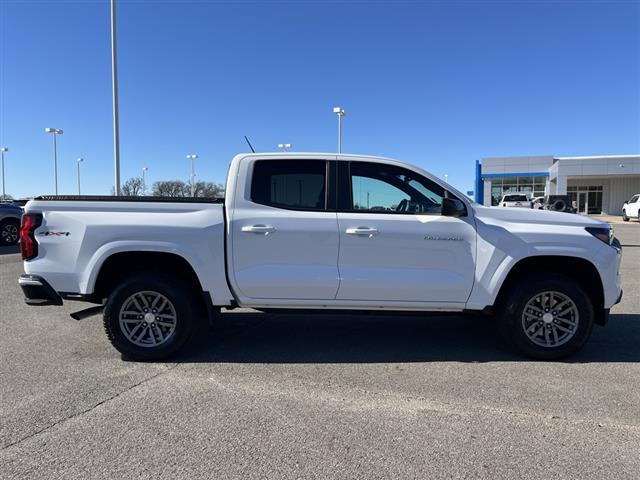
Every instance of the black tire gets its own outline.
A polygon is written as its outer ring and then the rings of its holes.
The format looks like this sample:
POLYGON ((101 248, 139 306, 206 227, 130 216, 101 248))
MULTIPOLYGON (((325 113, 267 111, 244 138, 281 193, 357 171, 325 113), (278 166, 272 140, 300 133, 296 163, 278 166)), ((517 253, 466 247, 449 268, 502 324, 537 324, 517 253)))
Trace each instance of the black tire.
POLYGON ((629 218, 626 214, 626 212, 623 208, 622 215, 622 220, 626 222, 630 221, 629 220, 629 218))
POLYGON ((19 238, 19 234, 20 224, 19 220, 10 218, 8 219, 4 219, 0 224, 0 245, 5 246, 9 246, 18 244, 19 238))
MULTIPOLYGON (((148 361, 164 359, 176 353, 191 339, 196 319, 194 308, 194 300, 187 290, 172 278, 162 274, 145 273, 136 275, 128 279, 118 286, 109 297, 105 307, 103 320, 105 331, 109 340, 114 347, 126 357, 133 360, 148 361), (148 294, 159 294, 156 298, 164 297, 169 301, 169 305, 163 311, 175 316, 173 331, 165 336, 158 346, 138 345, 128 338, 125 332, 126 326, 121 326, 120 317, 121 310, 128 305, 132 305, 131 297, 137 293, 141 295, 145 292, 144 301, 150 298, 148 294)), ((147 331, 145 338, 150 339, 152 334, 154 342, 160 339, 160 335, 165 327, 158 325, 144 322, 139 328, 147 331)), ((146 308, 142 301, 137 301, 140 305, 146 308)), ((131 322, 137 322, 133 314, 131 322)), ((133 323, 132 330, 137 324, 133 323)), ((134 333, 133 339, 137 340, 134 333)))
MULTIPOLYGON (((499 307, 498 317, 499 327, 502 335, 509 344, 527 356, 535 359, 546 360, 559 359, 573 354, 583 347, 590 336, 594 321, 594 310, 593 305, 587 293, 571 278, 556 273, 537 273, 519 280, 520 286, 509 291, 499 307), (524 320, 524 310, 527 303, 543 292, 558 292, 571 300, 577 309, 578 315, 577 328, 565 343, 555 346, 540 346, 530 339, 525 331, 524 320)), ((540 320, 539 324, 552 329, 553 325, 545 325, 540 320)))
POLYGON ((555 211, 561 211, 559 212, 565 211, 566 207, 566 203, 562 200, 558 200, 554 202, 552 208, 555 211))

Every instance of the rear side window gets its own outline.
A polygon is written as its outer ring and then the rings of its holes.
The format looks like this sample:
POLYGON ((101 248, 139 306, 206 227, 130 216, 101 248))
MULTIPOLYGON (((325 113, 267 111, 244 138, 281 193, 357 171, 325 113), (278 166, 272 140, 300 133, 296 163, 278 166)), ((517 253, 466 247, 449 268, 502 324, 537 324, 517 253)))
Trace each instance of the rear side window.
POLYGON ((326 194, 327 162, 323 160, 294 160, 260 160, 254 163, 251 190, 251 198, 253 202, 266 205, 282 208, 300 210, 326 210, 326 194))

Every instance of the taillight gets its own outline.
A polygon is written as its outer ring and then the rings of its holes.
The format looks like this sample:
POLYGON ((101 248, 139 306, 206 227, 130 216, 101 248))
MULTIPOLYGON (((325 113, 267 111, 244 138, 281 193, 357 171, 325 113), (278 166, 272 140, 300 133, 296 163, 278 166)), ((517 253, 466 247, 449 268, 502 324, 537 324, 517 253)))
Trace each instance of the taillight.
POLYGON ((23 214, 20 231, 20 239, 22 259, 27 260, 34 258, 38 255, 38 245, 35 239, 34 231, 42 224, 42 214, 23 214))

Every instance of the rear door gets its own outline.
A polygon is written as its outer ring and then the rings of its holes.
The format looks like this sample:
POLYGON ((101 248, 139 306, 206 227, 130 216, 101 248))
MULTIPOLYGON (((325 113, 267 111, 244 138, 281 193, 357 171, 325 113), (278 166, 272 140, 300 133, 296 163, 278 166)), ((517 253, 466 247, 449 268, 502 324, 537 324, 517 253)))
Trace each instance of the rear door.
POLYGON ((455 218, 440 215, 442 198, 449 195, 441 186, 414 172, 398 166, 371 162, 339 162, 339 203, 338 222, 340 233, 339 267, 342 281, 336 299, 362 301, 403 303, 409 306, 418 302, 434 307, 462 307, 467 300, 473 285, 475 270, 476 234, 472 217, 455 218), (347 196, 341 193, 347 189, 347 196))
POLYGON ((244 297, 243 304, 253 304, 278 303, 276 299, 315 300, 334 300, 339 282, 337 264, 339 242, 335 206, 335 195, 328 195, 336 189, 329 186, 330 170, 335 167, 332 157, 316 158, 259 159, 248 161, 239 172, 238 178, 246 178, 246 183, 238 184, 230 223, 232 248, 232 280, 238 293, 244 297))

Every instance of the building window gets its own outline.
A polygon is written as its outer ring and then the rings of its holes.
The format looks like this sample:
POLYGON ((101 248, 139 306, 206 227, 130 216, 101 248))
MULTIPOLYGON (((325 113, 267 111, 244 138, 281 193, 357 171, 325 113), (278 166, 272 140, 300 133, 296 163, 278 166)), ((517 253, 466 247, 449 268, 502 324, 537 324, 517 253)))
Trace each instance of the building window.
POLYGON ((602 213, 602 208, 603 186, 600 185, 590 186, 567 186, 567 193, 576 206, 579 213, 598 214, 602 213))
POLYGON ((524 193, 530 198, 544 196, 546 177, 542 176, 504 176, 506 177, 492 178, 491 199, 491 206, 498 206, 503 195, 515 193, 524 193))

